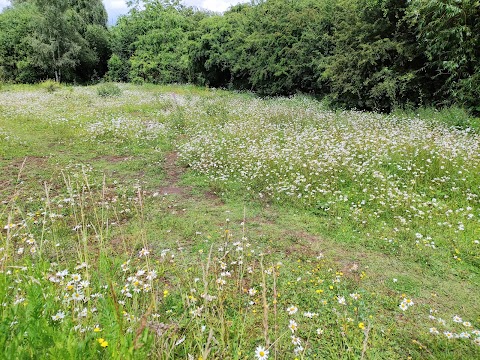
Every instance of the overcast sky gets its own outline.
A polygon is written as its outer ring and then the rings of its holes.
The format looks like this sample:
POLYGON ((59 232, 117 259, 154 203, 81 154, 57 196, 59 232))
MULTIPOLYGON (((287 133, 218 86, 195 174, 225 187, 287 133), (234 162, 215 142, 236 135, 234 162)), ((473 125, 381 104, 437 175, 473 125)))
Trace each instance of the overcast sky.
MULTIPOLYGON (((194 6, 205 9, 220 12, 227 10, 231 5, 237 4, 242 2, 246 2, 249 0, 183 0, 183 3, 190 6, 194 6)), ((114 24, 118 16, 127 13, 128 9, 126 5, 126 0, 103 0, 103 4, 104 3, 109 16, 109 23, 114 24)), ((0 0, 0 9, 10 4, 8 0, 0 0)))

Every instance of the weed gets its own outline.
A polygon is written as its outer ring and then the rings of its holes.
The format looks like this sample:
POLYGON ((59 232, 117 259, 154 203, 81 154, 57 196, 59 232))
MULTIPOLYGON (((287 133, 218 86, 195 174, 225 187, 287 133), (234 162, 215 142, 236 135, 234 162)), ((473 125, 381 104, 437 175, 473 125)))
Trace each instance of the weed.
POLYGON ((97 94, 101 97, 108 97, 119 96, 123 93, 122 92, 121 88, 116 84, 112 83, 103 83, 97 86, 97 94))
POLYGON ((49 93, 52 93, 59 90, 61 87, 60 83, 50 79, 48 79, 40 83, 40 85, 43 89, 49 93))

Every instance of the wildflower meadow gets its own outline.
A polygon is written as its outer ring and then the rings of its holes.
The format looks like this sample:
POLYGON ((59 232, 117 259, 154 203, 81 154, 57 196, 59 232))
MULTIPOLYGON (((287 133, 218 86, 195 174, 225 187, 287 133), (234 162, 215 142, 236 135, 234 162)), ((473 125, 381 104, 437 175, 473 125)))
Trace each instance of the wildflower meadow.
POLYGON ((184 86, 167 86, 113 84, 84 87, 62 86, 49 92, 42 86, 3 85, 0 96, 0 359, 474 359, 480 357, 480 137, 478 126, 452 126, 445 111, 426 114, 397 111, 393 116, 357 111, 327 110, 320 102, 302 95, 288 98, 259 98, 251 94, 184 86))

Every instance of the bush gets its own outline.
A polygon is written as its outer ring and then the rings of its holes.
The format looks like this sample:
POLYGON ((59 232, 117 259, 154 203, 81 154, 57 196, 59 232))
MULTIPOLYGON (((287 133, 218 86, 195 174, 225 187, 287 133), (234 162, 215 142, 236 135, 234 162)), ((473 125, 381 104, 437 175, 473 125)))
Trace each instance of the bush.
POLYGON ((117 85, 113 83, 102 83, 104 84, 100 84, 97 88, 97 94, 102 97, 107 97, 120 96, 122 92, 118 85, 117 85))
POLYGON ((113 54, 108 61, 108 69, 107 76, 109 80, 114 81, 124 81, 128 80, 129 64, 116 54, 113 54))
POLYGON ((40 83, 41 88, 45 89, 47 92, 52 93, 60 89, 61 87, 60 83, 50 79, 48 79, 40 83))

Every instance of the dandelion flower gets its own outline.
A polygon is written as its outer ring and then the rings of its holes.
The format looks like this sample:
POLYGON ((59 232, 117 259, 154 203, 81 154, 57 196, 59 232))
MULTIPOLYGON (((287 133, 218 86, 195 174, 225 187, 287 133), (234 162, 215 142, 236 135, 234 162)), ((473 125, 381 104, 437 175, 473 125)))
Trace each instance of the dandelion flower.
POLYGON ((259 360, 264 360, 268 359, 269 350, 262 346, 258 346, 255 351, 255 357, 259 360))
POLYGON ((101 338, 100 337, 97 341, 99 342, 100 346, 104 348, 107 347, 108 347, 108 343, 105 339, 101 338))

